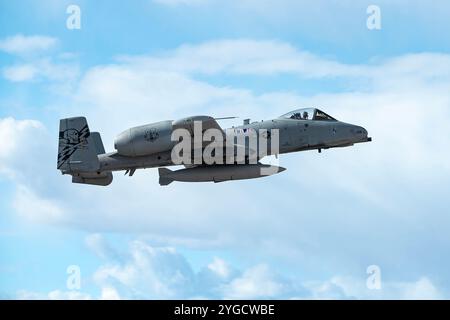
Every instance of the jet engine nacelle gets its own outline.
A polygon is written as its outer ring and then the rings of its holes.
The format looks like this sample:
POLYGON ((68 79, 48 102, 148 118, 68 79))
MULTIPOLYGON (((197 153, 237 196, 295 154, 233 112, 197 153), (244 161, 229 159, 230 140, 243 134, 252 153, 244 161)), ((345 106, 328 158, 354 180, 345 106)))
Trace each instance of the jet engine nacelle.
POLYGON ((142 126, 131 128, 119 134, 115 140, 115 148, 120 155, 129 156, 143 156, 162 152, 171 150, 175 144, 175 142, 171 141, 172 127, 172 120, 168 120, 142 126))

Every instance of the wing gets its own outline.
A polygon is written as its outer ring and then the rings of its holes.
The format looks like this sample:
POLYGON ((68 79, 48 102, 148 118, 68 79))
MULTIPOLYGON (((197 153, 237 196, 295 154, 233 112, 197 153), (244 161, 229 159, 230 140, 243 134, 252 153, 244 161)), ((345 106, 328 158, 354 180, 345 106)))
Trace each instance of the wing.
MULTIPOLYGON (((223 138, 224 148, 223 152, 224 156, 229 154, 236 155, 239 149, 243 149, 241 153, 247 157, 251 155, 257 157, 256 150, 251 149, 247 146, 234 143, 234 141, 229 147, 226 143, 226 133, 220 126, 217 122, 215 118, 208 116, 193 116, 174 121, 172 125, 173 125, 173 130, 178 129, 184 129, 188 130, 191 136, 194 137, 194 123, 201 124, 202 133, 209 129, 215 129, 221 132, 223 138)), ((203 148, 211 142, 203 141, 201 148, 203 148)), ((189 165, 185 167, 194 167, 197 165, 189 165)), ((194 148, 191 150, 195 151, 194 146, 191 146, 194 148)), ((233 117, 229 117, 228 119, 233 117)))

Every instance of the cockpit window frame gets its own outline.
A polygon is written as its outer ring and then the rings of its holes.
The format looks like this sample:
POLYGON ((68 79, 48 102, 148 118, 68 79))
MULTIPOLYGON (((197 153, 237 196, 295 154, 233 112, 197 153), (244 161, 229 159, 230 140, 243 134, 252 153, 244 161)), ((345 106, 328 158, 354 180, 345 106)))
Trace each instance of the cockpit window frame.
POLYGON ((319 109, 315 109, 315 113, 313 119, 313 120, 320 121, 336 121, 338 120, 332 117, 326 113, 319 109), (319 119, 317 117, 319 113, 320 113, 323 118, 319 119))
POLYGON ((339 121, 326 113, 319 109, 315 108, 301 108, 303 109, 298 109, 285 114, 280 117, 281 118, 296 120, 305 121, 339 121), (312 112, 312 117, 311 115, 312 112))

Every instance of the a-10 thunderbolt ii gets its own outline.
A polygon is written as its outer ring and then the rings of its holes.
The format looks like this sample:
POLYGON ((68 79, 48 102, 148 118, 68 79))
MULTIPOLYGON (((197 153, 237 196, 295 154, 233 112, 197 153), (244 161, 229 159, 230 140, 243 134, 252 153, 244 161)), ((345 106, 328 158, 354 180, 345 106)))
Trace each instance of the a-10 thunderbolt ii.
POLYGON ((106 153, 99 132, 90 132, 86 119, 82 117, 67 118, 60 121, 58 160, 57 167, 61 172, 72 176, 72 182, 77 183, 107 186, 113 181, 112 171, 123 171, 131 177, 139 169, 159 167, 159 185, 167 185, 174 181, 195 182, 211 181, 216 182, 256 178, 281 172, 284 168, 260 163, 261 158, 267 155, 274 155, 315 149, 320 152, 324 149, 352 146, 356 143, 369 142, 371 138, 363 127, 339 121, 317 108, 306 108, 293 111, 274 119, 251 123, 247 118, 242 125, 223 130, 215 120, 224 119, 207 116, 193 116, 174 121, 168 120, 131 128, 119 134, 114 143, 116 151, 106 153), (173 171, 164 167, 183 164, 185 168, 173 171), (184 145, 185 149, 180 147, 181 141, 194 137, 194 143, 190 141, 184 145), (174 160, 174 151, 178 145, 178 156, 174 160), (205 151, 209 150, 209 162, 205 155, 205 151), (214 132, 204 139, 208 130, 214 132), (202 139, 198 144, 197 135, 202 139))

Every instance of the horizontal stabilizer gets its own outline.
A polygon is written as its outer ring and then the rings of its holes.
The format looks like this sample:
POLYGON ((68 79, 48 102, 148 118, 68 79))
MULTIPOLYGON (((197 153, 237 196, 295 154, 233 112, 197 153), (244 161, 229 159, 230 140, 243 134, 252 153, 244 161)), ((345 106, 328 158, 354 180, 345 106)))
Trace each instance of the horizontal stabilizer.
POLYGON ((87 184, 101 186, 108 186, 113 180, 113 176, 111 172, 101 172, 103 173, 95 174, 76 174, 72 175, 72 183, 87 184))
POLYGON ((105 149, 102 141, 101 136, 99 132, 91 132, 91 134, 95 147, 95 148, 97 155, 103 154, 105 153, 105 149))

